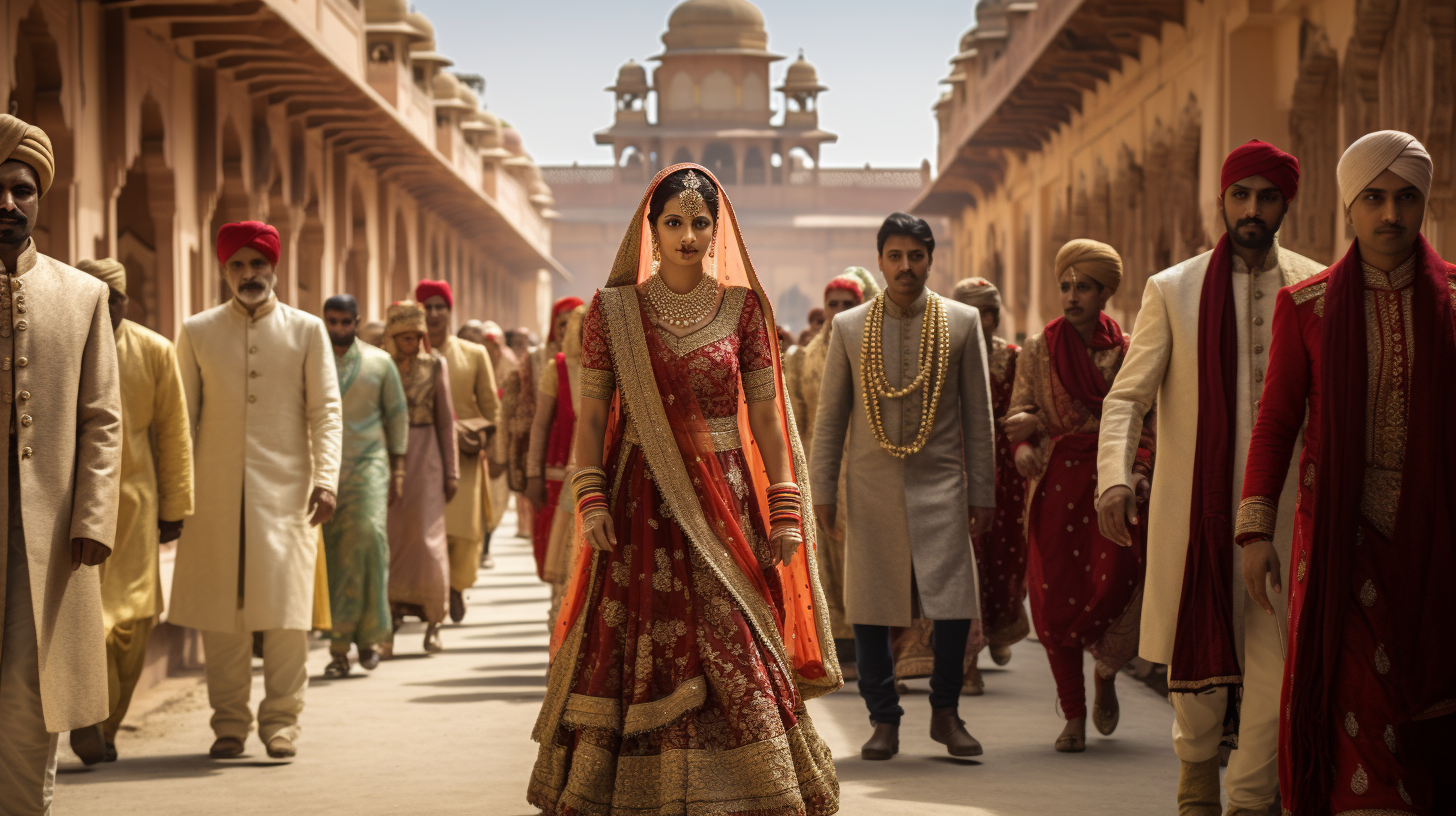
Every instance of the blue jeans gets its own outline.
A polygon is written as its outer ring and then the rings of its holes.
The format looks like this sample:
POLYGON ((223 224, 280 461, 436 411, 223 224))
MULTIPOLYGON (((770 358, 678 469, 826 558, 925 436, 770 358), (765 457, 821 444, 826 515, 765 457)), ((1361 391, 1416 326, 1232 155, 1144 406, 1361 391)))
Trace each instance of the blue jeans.
MULTIPOLYGON (((856 659, 859 691, 869 710, 871 722, 899 725, 904 712, 895 689, 894 665, 889 626, 854 624, 856 659)), ((932 645, 934 661, 931 683, 930 701, 932 709, 957 708, 964 679, 964 658, 971 623, 969 619, 934 621, 932 645)))

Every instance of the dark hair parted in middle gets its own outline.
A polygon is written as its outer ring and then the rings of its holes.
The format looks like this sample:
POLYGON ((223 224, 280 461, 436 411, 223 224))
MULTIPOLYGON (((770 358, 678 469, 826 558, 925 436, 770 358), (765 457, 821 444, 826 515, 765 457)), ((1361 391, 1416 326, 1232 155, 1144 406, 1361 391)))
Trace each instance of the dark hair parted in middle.
POLYGON ((878 232, 877 241, 877 253, 883 253, 884 246, 888 238, 896 235, 909 237, 918 241, 924 245, 928 256, 933 257, 935 242, 932 230, 925 220, 903 212, 895 212, 886 218, 878 232))
POLYGON ((327 299, 324 305, 323 311, 329 311, 346 312, 352 314, 356 319, 358 316, 358 306, 356 298, 350 294, 345 293, 332 296, 327 299))
POLYGON ((657 220, 661 215, 669 198, 678 196, 686 187, 687 174, 692 171, 700 181, 698 189, 706 204, 705 213, 715 222, 717 217, 719 204, 719 194, 716 184, 703 172, 688 167, 670 175, 662 180, 655 189, 651 198, 647 215, 649 223, 655 225, 657 220))

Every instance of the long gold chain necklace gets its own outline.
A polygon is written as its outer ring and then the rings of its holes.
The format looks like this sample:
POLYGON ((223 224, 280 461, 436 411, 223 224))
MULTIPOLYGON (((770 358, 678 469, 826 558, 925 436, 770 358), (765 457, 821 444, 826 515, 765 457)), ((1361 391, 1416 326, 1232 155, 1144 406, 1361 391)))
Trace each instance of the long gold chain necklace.
POLYGON ((883 347, 883 326, 886 294, 882 293, 873 300, 866 319, 865 334, 861 344, 861 368, 865 407, 872 431, 879 445, 891 455, 904 459, 920 451, 928 441, 934 425, 939 399, 947 377, 950 340, 947 312, 943 300, 933 292, 928 292, 917 358, 919 363, 917 375, 907 386, 897 389, 890 385, 884 366, 883 347), (901 399, 921 390, 921 415, 919 431, 910 445, 896 445, 890 442, 885 430, 881 413, 880 399, 901 399))
POLYGON ((657 317, 672 326, 683 328, 697 324, 709 316, 716 304, 717 283, 715 278, 704 274, 696 285, 686 295, 673 292, 666 284, 661 275, 657 274, 649 278, 646 288, 647 299, 657 317))

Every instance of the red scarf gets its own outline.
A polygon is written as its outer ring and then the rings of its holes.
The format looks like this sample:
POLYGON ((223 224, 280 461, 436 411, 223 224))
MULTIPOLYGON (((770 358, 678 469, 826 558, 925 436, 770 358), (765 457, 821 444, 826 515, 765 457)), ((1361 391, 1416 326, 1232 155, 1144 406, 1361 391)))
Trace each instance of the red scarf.
POLYGON ((1233 435, 1236 414, 1237 334, 1232 286, 1232 249, 1227 233, 1219 241, 1210 257, 1201 292, 1198 328, 1199 394, 1190 515, 1190 529, 1169 679, 1171 692, 1195 693, 1220 685, 1240 686, 1242 680, 1233 631, 1232 523, 1234 442, 1233 435))
POLYGON ((1087 350, 1103 350, 1119 347, 1126 349, 1128 342, 1118 324, 1105 312, 1099 314, 1099 321, 1091 338, 1085 343, 1074 327, 1063 317, 1056 318, 1045 326, 1044 333, 1057 377, 1071 397, 1084 405, 1095 415, 1100 416, 1104 398, 1110 389, 1110 384, 1093 362, 1087 350))
POLYGON ((564 467, 569 460, 576 419, 567 367, 564 353, 556 353, 554 361, 558 382, 557 409, 550 429, 545 463, 547 467, 564 467))
MULTIPOLYGON (((1422 238, 1416 250, 1417 266, 1411 304, 1413 364, 1404 468, 1394 543, 1376 560, 1382 585, 1401 589, 1383 594, 1380 601, 1390 605, 1389 626, 1376 632, 1393 667, 1383 691, 1394 704, 1397 734, 1404 749, 1403 729, 1432 705, 1456 697, 1456 636, 1450 623, 1456 619, 1456 596, 1449 585, 1456 566, 1456 430, 1451 424, 1456 405, 1456 339, 1448 277, 1452 269, 1422 238)), ((1368 368, 1364 278, 1357 242, 1332 269, 1326 294, 1321 339, 1321 402, 1311 409, 1319 412, 1321 425, 1316 480, 1312 546, 1289 686, 1290 720, 1285 733, 1290 766, 1289 797, 1296 813, 1328 813, 1332 786, 1333 690, 1338 677, 1344 615, 1355 602, 1351 588, 1359 585, 1347 554, 1355 550, 1364 486, 1368 368)))

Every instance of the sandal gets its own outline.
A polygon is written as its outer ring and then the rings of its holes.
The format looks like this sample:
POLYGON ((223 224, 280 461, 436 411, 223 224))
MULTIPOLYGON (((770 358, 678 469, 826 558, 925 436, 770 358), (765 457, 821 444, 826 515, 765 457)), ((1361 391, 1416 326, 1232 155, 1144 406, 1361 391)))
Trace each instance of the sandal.
POLYGON ((347 677, 350 672, 350 665, 347 655, 343 656, 335 656, 333 660, 326 666, 324 674, 327 679, 341 679, 347 677))

